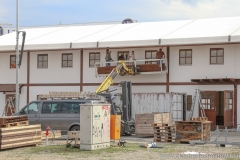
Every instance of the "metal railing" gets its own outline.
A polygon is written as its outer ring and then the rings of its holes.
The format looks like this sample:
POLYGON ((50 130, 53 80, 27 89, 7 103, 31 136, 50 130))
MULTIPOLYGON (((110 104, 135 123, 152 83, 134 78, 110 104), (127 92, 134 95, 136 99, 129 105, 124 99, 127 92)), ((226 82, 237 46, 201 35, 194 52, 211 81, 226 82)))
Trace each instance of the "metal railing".
MULTIPOLYGON (((160 67, 160 71, 141 72, 137 72, 140 74, 161 74, 166 73, 167 75, 168 71, 168 63, 167 58, 163 59, 153 59, 137 60, 132 60, 134 61, 128 60, 124 60, 125 63, 128 67, 128 65, 132 65, 136 68, 139 65, 156 64, 158 63, 156 62, 160 62, 159 67, 160 67), (163 71, 163 64, 165 65, 165 69, 163 71)), ((107 67, 107 63, 108 64, 111 66, 117 66, 119 63, 119 61, 113 61, 105 62, 107 61, 103 61, 99 62, 96 62, 95 65, 95 75, 96 77, 101 76, 106 76, 109 74, 98 74, 98 67, 107 67)))

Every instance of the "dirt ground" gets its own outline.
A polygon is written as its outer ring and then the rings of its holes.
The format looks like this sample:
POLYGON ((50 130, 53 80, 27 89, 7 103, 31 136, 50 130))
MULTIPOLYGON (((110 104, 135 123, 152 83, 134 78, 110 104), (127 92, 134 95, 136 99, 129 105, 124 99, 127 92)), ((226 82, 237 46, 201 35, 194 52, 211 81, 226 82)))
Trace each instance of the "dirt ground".
POLYGON ((151 148, 149 149, 145 148, 141 148, 140 145, 148 143, 142 142, 137 142, 127 141, 126 146, 124 147, 117 147, 116 144, 110 148, 97 150, 93 151, 83 151, 76 148, 66 148, 66 140, 57 140, 50 146, 46 146, 43 144, 36 147, 28 147, 12 149, 0 151, 0 160, 43 160, 47 159, 62 160, 75 160, 77 159, 84 160, 88 159, 93 160, 119 160, 133 160, 137 159, 142 160, 148 160, 152 159, 156 160, 161 159, 209 159, 229 159, 240 159, 240 146, 220 147, 215 147, 215 145, 203 145, 191 146, 188 144, 162 143, 157 143, 157 145, 164 148, 151 148))

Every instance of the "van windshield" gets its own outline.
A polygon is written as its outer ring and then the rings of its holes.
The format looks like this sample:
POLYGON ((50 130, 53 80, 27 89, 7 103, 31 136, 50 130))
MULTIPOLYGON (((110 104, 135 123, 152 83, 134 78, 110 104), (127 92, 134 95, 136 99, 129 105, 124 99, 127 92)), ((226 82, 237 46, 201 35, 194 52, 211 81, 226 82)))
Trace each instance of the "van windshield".
POLYGON ((72 113, 78 113, 79 115, 80 111, 80 104, 84 104, 86 102, 43 102, 42 113, 43 114, 55 114, 72 113))

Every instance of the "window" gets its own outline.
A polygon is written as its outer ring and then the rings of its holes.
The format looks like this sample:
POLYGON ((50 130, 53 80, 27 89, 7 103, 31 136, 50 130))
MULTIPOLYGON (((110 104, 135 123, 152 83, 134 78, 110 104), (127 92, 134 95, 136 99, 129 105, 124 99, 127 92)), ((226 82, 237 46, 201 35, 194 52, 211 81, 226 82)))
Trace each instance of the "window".
POLYGON ((220 49, 210 49, 210 64, 224 64, 224 51, 221 47, 220 49))
POLYGON ((179 50, 179 65, 192 65, 192 50, 190 49, 186 49, 182 50, 179 50))
MULTIPOLYGON (((148 51, 145 51, 145 59, 156 59, 156 56, 157 50, 152 50, 148 51)), ((149 64, 157 64, 157 63, 155 60, 154 62, 150 61, 147 61, 144 63, 149 64)))
POLYGON ((232 110, 233 106, 233 93, 232 92, 227 92, 226 95, 225 99, 226 98, 225 102, 226 108, 224 109, 228 110, 232 110))
POLYGON ((48 55, 46 54, 39 54, 38 57, 38 68, 48 68, 48 55))
POLYGON ((201 92, 201 98, 202 96, 201 102, 204 109, 214 109, 214 94, 213 93, 209 93, 201 92))
POLYGON ((192 95, 187 95, 187 111, 191 111, 192 101, 192 95))
POLYGON ((129 58, 129 51, 119 51, 118 54, 118 60, 128 60, 129 58))
POLYGON ((37 114, 38 112, 38 108, 39 102, 34 102, 30 104, 21 110, 20 114, 37 114))
POLYGON ((16 68, 16 56, 14 55, 10 55, 10 68, 16 68))
MULTIPOLYGON (((91 52, 93 53, 89 53, 89 67, 94 67, 96 62, 100 62, 100 53, 98 52, 91 52)), ((99 66, 101 65, 96 65, 99 66)))
POLYGON ((72 53, 65 53, 63 54, 62 55, 62 67, 72 67, 73 66, 72 62, 73 64, 73 57, 72 53))
POLYGON ((86 103, 84 102, 45 102, 43 103, 42 114, 67 114, 65 113, 70 114, 75 114, 80 113, 80 104, 86 103))

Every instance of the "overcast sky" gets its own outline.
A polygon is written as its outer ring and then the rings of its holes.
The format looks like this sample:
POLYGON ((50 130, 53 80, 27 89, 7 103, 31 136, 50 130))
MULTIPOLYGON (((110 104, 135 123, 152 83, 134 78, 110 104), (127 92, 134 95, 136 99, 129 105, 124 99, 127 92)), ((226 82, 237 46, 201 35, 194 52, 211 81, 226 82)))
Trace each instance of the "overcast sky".
MULTIPOLYGON (((230 17, 235 16, 240 16, 240 0, 19 0, 19 25, 22 26, 50 25, 63 24, 84 23, 93 22, 121 21, 126 18, 131 18, 140 22, 179 20, 184 20, 204 18, 230 17)), ((16 22, 16 0, 0 0, 0 23, 9 23, 15 26, 16 22)))

